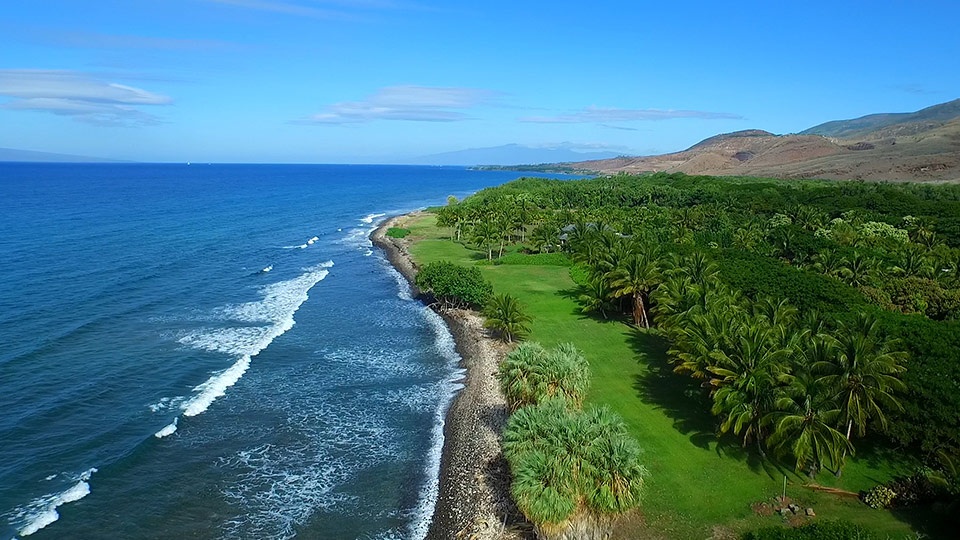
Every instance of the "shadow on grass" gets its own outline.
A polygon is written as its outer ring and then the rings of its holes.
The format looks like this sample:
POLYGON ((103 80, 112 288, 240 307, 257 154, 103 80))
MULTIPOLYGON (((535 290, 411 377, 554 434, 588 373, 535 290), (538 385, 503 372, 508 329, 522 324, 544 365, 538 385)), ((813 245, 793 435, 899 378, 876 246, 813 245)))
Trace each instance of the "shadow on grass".
POLYGON ((940 539, 955 538, 960 527, 960 502, 956 501, 950 502, 946 501, 923 505, 891 509, 892 515, 902 522, 908 524, 917 533, 917 537, 940 539))
POLYGON ((583 305, 580 301, 580 296, 586 292, 581 286, 577 285, 570 288, 558 290, 557 293, 560 297, 570 300, 575 303, 575 308, 569 313, 581 320, 592 320, 601 324, 614 323, 623 324, 629 327, 629 322, 625 315, 615 309, 609 310, 605 312, 606 316, 596 312, 586 312, 582 311, 583 305))
POLYGON ((634 387, 640 399, 655 406, 672 419, 674 428, 690 438, 691 442, 698 447, 708 450, 710 443, 716 442, 714 419, 707 412, 709 405, 699 384, 691 378, 674 373, 670 365, 665 362, 669 343, 664 339, 651 333, 640 332, 630 329, 626 333, 630 347, 638 357, 638 362, 646 368, 634 376, 634 387))
POLYGON ((651 332, 643 332, 631 329, 626 334, 628 343, 644 369, 634 376, 633 387, 642 401, 653 405, 673 420, 673 427, 679 432, 688 437, 691 443, 700 448, 709 450, 712 444, 714 451, 720 456, 743 462, 755 473, 765 473, 771 480, 794 475, 792 467, 783 464, 767 451, 763 454, 752 444, 744 447, 739 437, 728 435, 717 437, 717 419, 710 413, 711 403, 706 391, 702 388, 700 382, 688 376, 675 373, 672 366, 666 362, 669 341, 651 332))

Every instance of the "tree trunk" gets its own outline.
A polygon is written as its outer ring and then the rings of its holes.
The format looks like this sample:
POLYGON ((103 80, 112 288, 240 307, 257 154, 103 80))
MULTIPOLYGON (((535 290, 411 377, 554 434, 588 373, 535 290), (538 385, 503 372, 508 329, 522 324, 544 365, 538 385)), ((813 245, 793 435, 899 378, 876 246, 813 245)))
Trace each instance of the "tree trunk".
POLYGON ((633 314, 635 323, 638 327, 649 328, 644 302, 641 293, 637 292, 634 295, 634 312, 633 314))
POLYGON ((608 540, 612 533, 612 524, 613 520, 609 517, 602 516, 580 510, 564 522, 556 524, 535 525, 535 532, 538 540, 608 540))

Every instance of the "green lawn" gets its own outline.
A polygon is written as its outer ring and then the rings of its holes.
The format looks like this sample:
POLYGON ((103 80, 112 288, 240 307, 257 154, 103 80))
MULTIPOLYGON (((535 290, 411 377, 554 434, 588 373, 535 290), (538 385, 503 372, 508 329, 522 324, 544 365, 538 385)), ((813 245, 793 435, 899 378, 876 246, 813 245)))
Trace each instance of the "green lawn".
MULTIPOLYGON (((842 498, 801 487, 809 480, 759 458, 755 449, 744 450, 734 438, 717 441, 714 431, 714 420, 691 378, 673 374, 666 361, 667 342, 653 333, 641 333, 621 321, 606 321, 581 314, 568 268, 555 266, 479 265, 496 292, 513 294, 526 306, 533 319, 529 339, 548 347, 560 342, 572 342, 583 351, 590 362, 593 376, 588 402, 609 407, 621 415, 643 448, 650 475, 641 514, 626 522, 619 532, 623 538, 706 538, 718 531, 738 532, 782 522, 780 517, 756 517, 750 508, 751 502, 769 500, 782 490, 784 474, 788 477, 787 495, 803 506, 813 506, 819 518, 848 519, 893 538, 914 537, 911 526, 923 521, 922 516, 869 509, 855 498, 842 498)), ((420 264, 443 259, 468 266, 486 258, 484 254, 450 241, 450 231, 435 228, 433 216, 427 215, 406 226, 411 230, 411 253, 420 264)), ((849 461, 840 480, 825 472, 816 479, 820 484, 856 492, 910 470, 909 465, 861 448, 858 457, 849 461)))

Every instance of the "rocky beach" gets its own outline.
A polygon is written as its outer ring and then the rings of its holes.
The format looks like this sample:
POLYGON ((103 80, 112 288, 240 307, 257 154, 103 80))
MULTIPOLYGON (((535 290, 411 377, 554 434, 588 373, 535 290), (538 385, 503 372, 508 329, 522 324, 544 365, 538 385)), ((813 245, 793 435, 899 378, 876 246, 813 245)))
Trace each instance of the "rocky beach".
MULTIPOLYGON (((500 360, 509 350, 508 346, 490 337, 479 314, 468 310, 448 310, 441 313, 455 339, 462 366, 466 371, 462 389, 457 393, 446 415, 439 481, 439 494, 427 538, 431 540, 452 539, 524 539, 531 529, 509 496, 510 474, 501 452, 501 435, 508 416, 508 410, 496 378, 497 367, 500 360)), ((383 250, 388 260, 410 282, 415 298, 425 300, 414 284, 417 268, 408 251, 409 240, 388 237, 385 232, 392 227, 399 227, 422 214, 414 213, 391 218, 383 222, 371 235, 372 242, 383 250)))

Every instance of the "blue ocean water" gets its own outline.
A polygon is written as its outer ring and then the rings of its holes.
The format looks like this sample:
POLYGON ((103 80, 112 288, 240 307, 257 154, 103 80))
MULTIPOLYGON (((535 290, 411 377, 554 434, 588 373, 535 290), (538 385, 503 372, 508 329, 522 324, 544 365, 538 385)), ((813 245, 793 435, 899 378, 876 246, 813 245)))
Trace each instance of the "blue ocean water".
POLYGON ((29 164, 0 164, 0 432, 0 538, 292 538, 357 539, 423 538, 432 513, 444 413, 460 375, 452 338, 439 317, 412 300, 402 279, 371 246, 367 237, 381 217, 431 205, 515 178, 518 173, 430 167, 247 165, 29 164))

